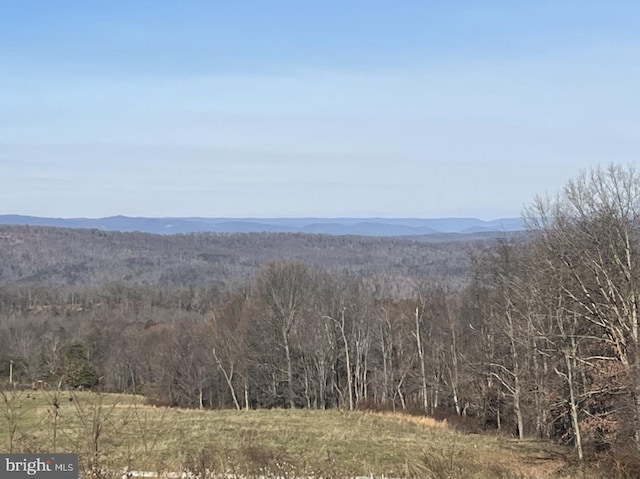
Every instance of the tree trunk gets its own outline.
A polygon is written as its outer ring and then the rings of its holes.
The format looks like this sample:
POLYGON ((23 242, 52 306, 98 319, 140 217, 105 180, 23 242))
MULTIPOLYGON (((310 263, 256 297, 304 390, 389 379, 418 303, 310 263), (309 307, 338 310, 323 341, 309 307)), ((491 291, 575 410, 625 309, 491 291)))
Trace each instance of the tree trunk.
POLYGON ((516 416, 518 432, 519 439, 524 439, 524 425, 522 412, 521 407, 521 388, 519 378, 518 376, 515 376, 514 397, 513 395, 514 403, 514 412, 516 416))
POLYGON ((295 404, 293 394, 293 370, 289 344, 289 337, 286 331, 283 331, 283 338, 285 350, 287 365, 287 400, 289 408, 295 408, 295 404))
POLYGON ((345 352, 345 359, 348 393, 349 406, 349 410, 354 410, 354 399, 353 382, 351 366, 350 353, 348 339, 346 335, 345 318, 345 308, 343 308, 341 312, 341 320, 339 324, 345 352))
POLYGON ((429 410, 428 392, 426 374, 426 369, 424 357, 424 349, 421 337, 420 330, 420 320, 419 307, 416 307, 415 312, 415 326, 416 330, 414 335, 416 339, 418 353, 420 362, 421 374, 421 387, 423 403, 423 409, 426 414, 429 410))
POLYGON ((579 459, 583 461, 583 453, 581 432, 580 428, 577 404, 573 378, 573 362, 566 350, 564 354, 567 371, 566 379, 568 383, 570 396, 570 405, 572 422, 574 433, 575 447, 577 451, 579 459))
POLYGON ((237 410, 240 410, 241 408, 237 398, 233 383, 234 367, 232 363, 231 365, 229 373, 224 367, 221 360, 218 356, 215 348, 212 348, 212 352, 213 356, 216 361, 218 368, 223 374, 226 383, 230 391, 234 405, 237 410))

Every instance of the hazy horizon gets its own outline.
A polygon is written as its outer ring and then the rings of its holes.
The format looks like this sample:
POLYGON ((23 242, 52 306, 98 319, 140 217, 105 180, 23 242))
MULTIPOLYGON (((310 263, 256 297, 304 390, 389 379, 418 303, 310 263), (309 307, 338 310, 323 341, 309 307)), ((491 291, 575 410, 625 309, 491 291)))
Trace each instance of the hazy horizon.
POLYGON ((0 212, 0 217, 12 216, 37 217, 55 219, 99 219, 120 217, 131 218, 160 219, 198 219, 243 220, 289 220, 293 219, 298 220, 364 220, 368 219, 383 220, 440 220, 459 219, 478 220, 487 222, 510 219, 520 219, 523 215, 518 215, 510 217, 501 217, 483 218, 475 216, 443 216, 423 217, 401 216, 156 216, 150 215, 146 216, 136 216, 117 214, 105 216, 49 216, 29 215, 11 212, 7 213, 0 212))
POLYGON ((437 233, 492 233, 522 231, 526 229, 525 222, 522 218, 501 218, 489 220, 462 217, 434 218, 358 218, 348 217, 326 218, 302 217, 294 218, 244 217, 240 218, 228 217, 145 217, 113 216, 98 218, 62 218, 4 215, 0 215, 0 225, 46 226, 65 228, 85 228, 109 231, 133 231, 162 234, 196 233, 200 232, 221 233, 247 233, 266 232, 326 234, 331 235, 392 236, 422 236, 437 233))
POLYGON ((171 2, 159 1, 93 3, 64 1, 31 5, 25 1, 7 0, 0 5, 0 191, 0 212, 44 217, 95 218, 118 215, 135 217, 470 217, 489 219, 518 217, 536 194, 553 193, 582 170, 608 162, 634 163, 640 150, 640 96, 635 93, 640 77, 639 3, 623 1, 612 4, 586 1, 518 3, 460 1, 443 4, 412 1, 397 3, 342 2, 302 3, 171 2))

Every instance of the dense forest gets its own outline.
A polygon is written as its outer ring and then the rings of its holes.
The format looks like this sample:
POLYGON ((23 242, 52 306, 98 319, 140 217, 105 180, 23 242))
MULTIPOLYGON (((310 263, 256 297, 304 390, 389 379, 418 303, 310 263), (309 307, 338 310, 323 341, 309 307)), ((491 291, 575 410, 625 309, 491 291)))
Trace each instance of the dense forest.
POLYGON ((640 444, 640 347, 638 299, 640 292, 640 177, 634 169, 611 166, 590 171, 569 182, 557 196, 536 199, 525 214, 529 229, 527 235, 434 244, 400 239, 288 234, 179 235, 175 236, 7 226, 0 229, 0 376, 22 385, 53 388, 59 385, 143 394, 157 404, 205 408, 368 408, 418 410, 428 414, 458 416, 488 429, 499 429, 515 436, 547 438, 575 446, 578 456, 633 439, 640 444))
POLYGON ((334 272, 346 270, 368 278, 387 276, 418 278, 428 277, 459 284, 466 279, 470 249, 482 248, 491 238, 501 234, 437 235, 421 237, 384 238, 293 233, 242 233, 226 234, 204 233, 161 235, 142 233, 126 233, 33 226, 0 226, 0 285, 11 285, 61 288, 94 286, 100 288, 109 283, 121 283, 136 287, 143 285, 172 288, 217 283, 225 290, 232 283, 247 282, 263 264, 275 260, 298 261, 334 272))

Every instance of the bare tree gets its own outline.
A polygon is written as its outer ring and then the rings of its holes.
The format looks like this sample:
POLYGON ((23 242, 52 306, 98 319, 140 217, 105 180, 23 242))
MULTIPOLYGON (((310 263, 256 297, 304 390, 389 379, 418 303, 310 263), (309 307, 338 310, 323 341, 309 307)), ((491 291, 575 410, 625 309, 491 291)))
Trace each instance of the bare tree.
POLYGON ((423 335, 421 334, 422 326, 425 310, 424 302, 420 300, 420 304, 415 307, 414 319, 415 317, 415 328, 413 332, 416 342, 419 364, 420 362, 420 369, 421 389, 423 405, 423 409, 425 413, 429 412, 429 406, 426 369, 425 360, 425 356, 423 339, 423 335))
POLYGON ((300 318, 306 305, 305 296, 308 289, 310 276, 306 266, 301 263, 282 263, 268 263, 260 273, 256 284, 258 297, 264 304, 268 320, 278 329, 284 350, 286 361, 286 379, 287 383, 286 396, 286 401, 290 408, 295 407, 293 362, 291 337, 293 330, 300 318))
POLYGON ((631 397, 631 422, 635 441, 640 448, 640 339, 638 302, 640 291, 640 176, 634 168, 611 165, 606 168, 597 168, 582 174, 575 180, 569 181, 563 191, 555 198, 538 198, 527 214, 531 226, 546 247, 556 268, 564 272, 563 291, 571 301, 571 309, 581 320, 591 322, 605 346, 611 349, 626 371, 630 382, 629 392, 631 397))
POLYGON ((244 409, 249 409, 249 370, 252 354, 248 346, 248 336, 250 328, 250 299, 241 291, 235 294, 213 315, 210 323, 211 331, 211 352, 217 368, 222 374, 227 385, 236 409, 242 409, 239 398, 242 393, 244 409), (241 379, 236 381, 236 375, 241 379))

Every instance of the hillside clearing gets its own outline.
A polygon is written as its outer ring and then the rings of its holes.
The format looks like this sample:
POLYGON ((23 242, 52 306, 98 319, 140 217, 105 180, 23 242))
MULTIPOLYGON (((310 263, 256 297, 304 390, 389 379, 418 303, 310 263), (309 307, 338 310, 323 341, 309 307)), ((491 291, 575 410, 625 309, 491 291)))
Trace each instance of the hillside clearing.
POLYGON ((144 405, 141 396, 62 392, 57 396, 48 392, 7 392, 0 429, 4 449, 25 452, 80 452, 83 464, 94 463, 113 471, 125 468, 150 471, 205 470, 237 474, 259 473, 288 476, 297 475, 330 477, 374 474, 396 477, 437 477, 435 470, 454 477, 482 478, 487 477, 561 477, 556 474, 566 465, 562 453, 548 444, 456 432, 443 423, 428 418, 403 415, 333 410, 195 410, 160 408, 144 405), (11 420, 15 426, 15 435, 8 434, 11 420), (10 405, 13 413, 7 414, 10 405))

